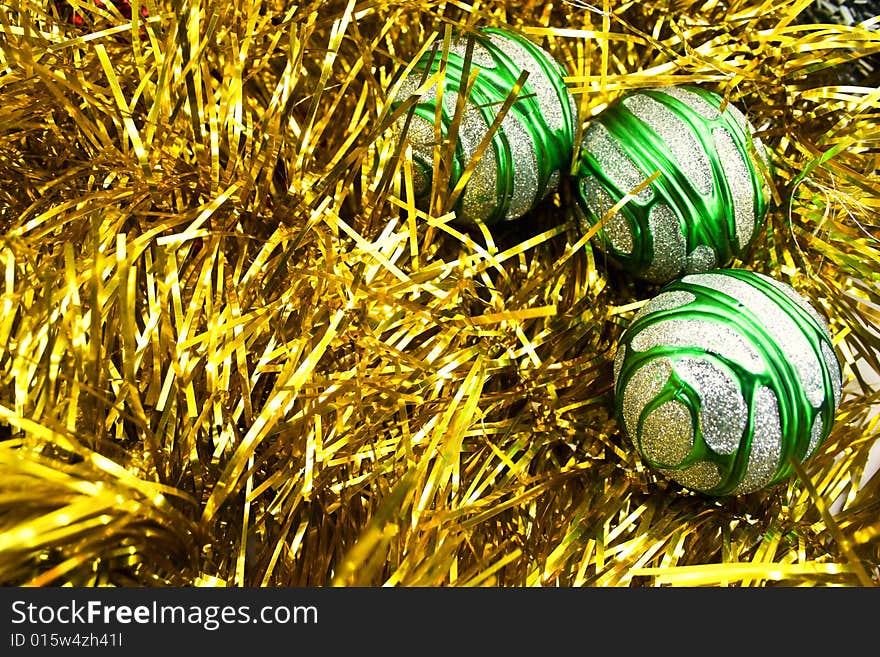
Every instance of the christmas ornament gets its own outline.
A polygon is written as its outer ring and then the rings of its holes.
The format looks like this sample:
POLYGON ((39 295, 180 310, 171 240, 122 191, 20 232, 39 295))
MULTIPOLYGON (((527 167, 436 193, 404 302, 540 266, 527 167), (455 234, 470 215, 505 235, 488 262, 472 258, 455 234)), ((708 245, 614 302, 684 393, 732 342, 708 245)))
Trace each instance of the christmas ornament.
MULTIPOLYGON (((569 166, 573 153, 573 138, 576 110, 573 98, 566 88, 563 69, 549 54, 522 36, 498 29, 486 28, 474 34, 471 70, 478 69, 478 74, 466 101, 457 133, 457 142, 451 164, 450 191, 455 187, 514 87, 522 71, 528 71, 528 77, 481 157, 475 163, 475 167, 455 205, 457 217, 461 222, 473 222, 478 219, 488 224, 520 218, 557 186, 562 168, 569 166)), ((405 135, 412 147, 416 193, 424 202, 431 188, 435 139, 434 125, 437 107, 437 88, 435 84, 423 93, 415 106, 405 135)), ((450 46, 443 84, 440 129, 444 139, 451 129, 459 95, 468 80, 464 70, 468 38, 461 36, 450 46)), ((392 102, 397 107, 418 91, 422 83, 441 68, 441 52, 427 52, 403 81, 392 102)), ((395 126, 402 137, 406 120, 405 114, 395 126)))
POLYGON ((617 212, 610 217, 597 234, 593 243, 630 274, 654 283, 665 283, 684 273, 694 273, 728 265, 733 258, 744 252, 762 224, 769 200, 769 190, 756 159, 769 171, 770 164, 765 148, 742 113, 730 103, 721 111, 722 97, 699 87, 666 87, 631 93, 613 103, 587 126, 581 146, 577 196, 584 231, 599 222, 625 195, 635 192, 617 212), (637 187, 657 172, 659 177, 635 191, 637 187))
POLYGON ((727 269, 689 275, 667 286, 638 312, 622 337, 614 363, 615 398, 623 427, 646 463, 687 488, 715 495, 742 494, 757 491, 790 475, 792 468, 789 459, 805 460, 829 434, 841 393, 841 373, 826 323, 813 307, 789 286, 764 275, 745 270, 727 269))

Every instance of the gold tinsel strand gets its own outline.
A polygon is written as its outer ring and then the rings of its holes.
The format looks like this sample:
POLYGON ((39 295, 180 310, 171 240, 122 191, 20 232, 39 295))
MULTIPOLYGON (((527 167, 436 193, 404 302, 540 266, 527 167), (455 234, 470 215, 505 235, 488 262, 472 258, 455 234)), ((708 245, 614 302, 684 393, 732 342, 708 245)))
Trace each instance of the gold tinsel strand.
POLYGON ((132 0, 130 12, 89 0, 7 0, 0 9, 0 578, 5 585, 450 586, 873 585, 880 566, 880 477, 868 466, 878 427, 879 385, 863 373, 880 371, 880 245, 878 241, 880 101, 876 74, 859 87, 836 73, 880 51, 878 21, 855 27, 803 23, 798 17, 810 0, 526 2, 350 1, 132 0), (521 221, 495 228, 457 226, 441 194, 429 214, 414 206, 411 166, 392 140, 388 103, 393 75, 430 47, 444 48, 452 31, 489 24, 520 31, 545 47, 566 67, 583 125, 626 89, 685 83, 707 84, 746 111, 773 155, 775 204, 757 245, 741 264, 789 282, 828 315, 847 383, 834 430, 820 452, 786 484, 741 498, 715 500, 683 492, 643 467, 612 417, 610 364, 620 332, 653 291, 617 276, 577 231, 566 186, 521 221))

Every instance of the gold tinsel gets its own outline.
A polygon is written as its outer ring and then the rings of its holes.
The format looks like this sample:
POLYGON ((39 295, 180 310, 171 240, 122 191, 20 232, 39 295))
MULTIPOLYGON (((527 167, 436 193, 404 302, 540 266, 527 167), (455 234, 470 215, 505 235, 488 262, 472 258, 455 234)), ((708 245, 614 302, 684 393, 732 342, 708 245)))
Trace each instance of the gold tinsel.
POLYGON ((131 8, 86 0, 5 0, 0 7, 0 583, 7 585, 445 586, 874 585, 880 564, 880 478, 869 464, 878 426, 880 317, 880 97, 876 73, 852 79, 855 64, 879 57, 878 19, 857 27, 803 22, 810 0, 460 1, 131 0, 131 8), (746 111, 773 155, 775 205, 745 266, 789 282, 828 316, 847 384, 834 429, 818 454, 785 483, 749 496, 718 500, 686 492, 644 468, 613 418, 610 366, 617 340, 635 310, 657 291, 617 276, 577 230, 567 185, 522 220, 498 227, 461 228, 441 198, 429 214, 412 203, 412 171, 389 134, 388 93, 394 73, 454 31, 488 24, 521 31, 563 63, 584 124, 625 89, 691 82, 709 86, 746 111))

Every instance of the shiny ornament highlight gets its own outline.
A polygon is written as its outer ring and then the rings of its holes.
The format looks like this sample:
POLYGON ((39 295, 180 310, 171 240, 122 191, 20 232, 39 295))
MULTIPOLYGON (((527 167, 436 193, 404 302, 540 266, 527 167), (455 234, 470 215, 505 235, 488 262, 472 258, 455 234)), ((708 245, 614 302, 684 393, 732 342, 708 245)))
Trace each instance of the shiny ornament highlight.
POLYGON ((813 454, 830 432, 841 393, 841 372, 826 322, 808 302, 791 287, 762 274, 735 268, 685 276, 664 288, 638 312, 622 336, 614 362, 614 389, 618 413, 626 433, 647 464, 685 487, 717 496, 752 493, 778 482, 792 474, 791 457, 801 462, 813 454))
POLYGON ((627 94, 613 103, 587 126, 581 146, 577 192, 582 228, 586 232, 628 194, 636 192, 600 229, 593 243, 630 275, 655 283, 665 283, 681 275, 725 266, 745 251, 762 226, 771 193, 760 169, 771 170, 767 151, 742 112, 730 103, 721 111, 722 97, 700 87, 664 87, 627 94), (656 172, 660 175, 649 184, 643 184, 656 172))
MULTIPOLYGON (((449 184, 450 191, 455 187, 514 87, 523 70, 530 74, 475 167, 454 207, 459 222, 470 223, 480 220, 487 224, 520 218, 557 187, 562 170, 570 165, 574 150, 574 125, 577 114, 574 101, 565 84, 563 68, 545 51, 524 37, 500 29, 486 28, 474 33, 471 69, 479 72, 466 100, 458 131, 449 184)), ((417 101, 405 135, 412 147, 416 193, 423 202, 427 199, 432 183, 437 102, 437 87, 433 84, 417 101)), ((444 140, 453 126, 457 100, 467 80, 465 65, 468 36, 460 36, 450 47, 443 85, 440 129, 444 140)), ((441 68, 441 52, 425 53, 403 81, 392 102, 392 107, 397 107, 418 91, 422 83, 441 68)), ((394 126, 400 137, 404 136, 405 115, 394 126)))

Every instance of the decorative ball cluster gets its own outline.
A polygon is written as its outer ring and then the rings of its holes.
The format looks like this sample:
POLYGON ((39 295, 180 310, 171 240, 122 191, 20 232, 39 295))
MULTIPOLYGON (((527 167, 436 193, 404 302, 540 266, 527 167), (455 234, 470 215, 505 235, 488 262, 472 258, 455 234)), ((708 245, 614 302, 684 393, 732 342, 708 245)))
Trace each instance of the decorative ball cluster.
POLYGON ((714 495, 743 494, 762 489, 792 474, 790 459, 805 460, 829 434, 841 393, 841 371, 825 321, 807 301, 789 286, 766 276, 746 270, 728 269, 690 275, 668 285, 639 311, 623 335, 614 362, 615 393, 619 413, 626 432, 646 462, 685 487, 714 495))
MULTIPOLYGON (((479 220, 487 224, 520 218, 557 187, 562 169, 570 164, 574 146, 574 124, 577 113, 573 98, 566 87, 563 69, 549 54, 524 37, 498 29, 486 28, 475 33, 470 68, 479 72, 467 98, 458 128, 455 154, 451 163, 450 190, 456 186, 469 163, 473 162, 474 168, 455 207, 459 221, 469 223, 479 220), (529 75, 480 158, 474 161, 477 150, 513 90, 522 71, 528 71, 529 75)), ((437 86, 433 85, 420 95, 408 124, 406 114, 397 123, 398 133, 406 136, 412 148, 416 192, 423 200, 431 188, 437 109, 437 86)), ((468 38, 460 37, 450 46, 443 84, 440 130, 444 139, 453 127, 458 97, 467 83, 465 67, 468 38)), ((440 70, 442 57, 439 52, 426 52, 402 82, 392 101, 392 108, 397 107, 418 91, 425 81, 440 70)))
MULTIPOLYGON (((763 225, 770 198, 766 175, 772 171, 767 152, 743 113, 714 93, 696 86, 658 88, 625 94, 585 127, 575 178, 575 204, 582 231, 595 231, 594 244, 627 275, 666 286, 638 313, 623 335, 614 362, 615 401, 622 426, 645 462, 684 487, 716 496, 747 494, 777 483, 792 474, 792 461, 805 461, 830 433, 841 392, 841 371, 824 318, 790 286, 745 269, 725 269, 734 259, 743 256, 763 225)), ((428 52, 401 83, 392 103, 395 107, 420 93, 413 110, 397 122, 397 133, 411 145, 417 194, 424 200, 433 185, 436 119, 443 139, 456 137, 449 184, 453 190, 469 167, 473 170, 454 208, 459 221, 493 223, 521 218, 555 187, 574 156, 575 104, 564 83, 564 71, 547 53, 524 38, 498 29, 484 29, 473 35, 472 66, 479 70, 460 117, 455 112, 465 80, 468 40, 460 38, 450 48, 439 111, 436 85, 421 89, 440 68, 441 56, 428 52), (479 159, 476 154, 524 69, 531 73, 479 159)))
POLYGON ((584 230, 600 222, 626 195, 631 195, 620 209, 608 216, 593 242, 630 275, 656 283, 665 283, 685 273, 699 272, 723 266, 744 252, 762 224, 770 194, 755 158, 760 158, 766 170, 771 167, 765 149, 743 114, 730 103, 722 110, 722 97, 698 87, 666 87, 628 94, 611 105, 587 127, 581 147, 577 197, 583 213, 584 230), (645 182, 656 173, 652 183, 645 182))

